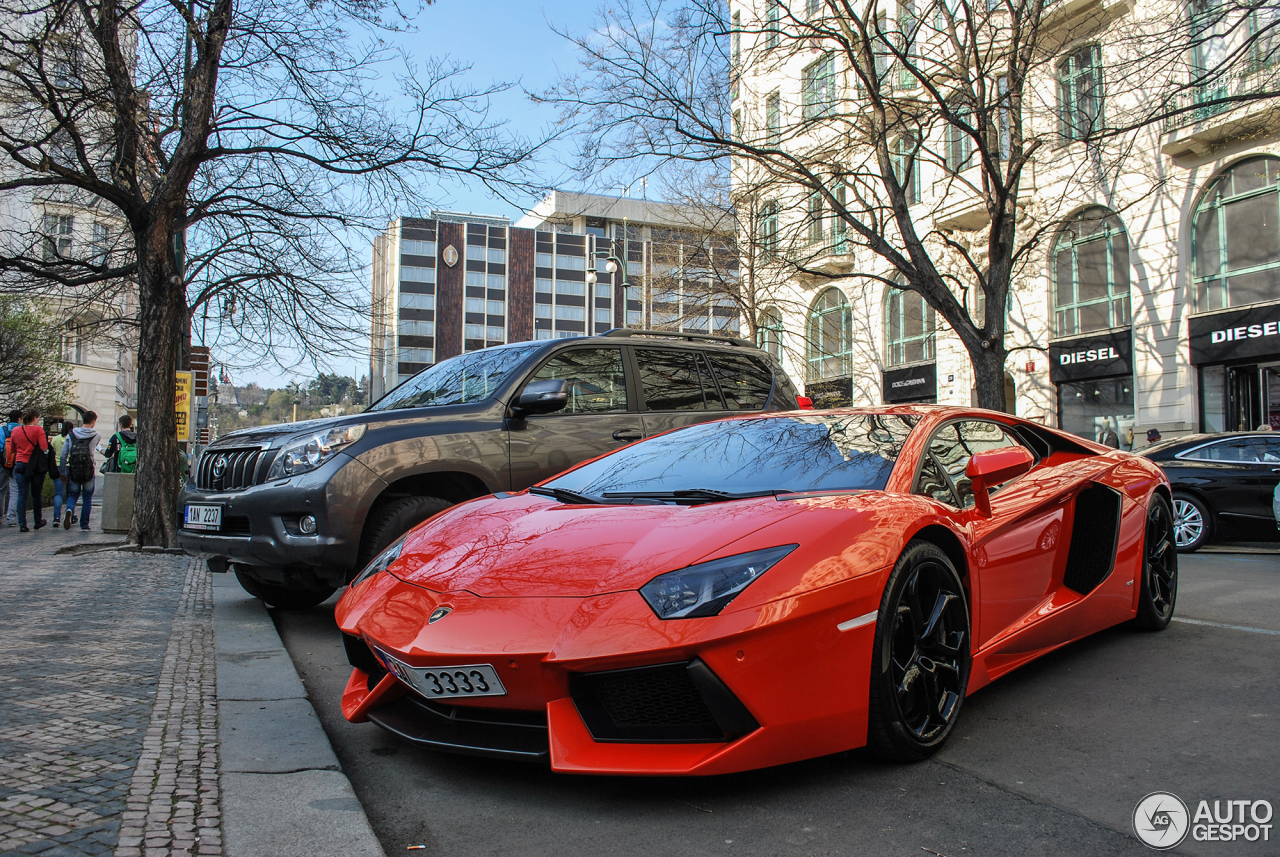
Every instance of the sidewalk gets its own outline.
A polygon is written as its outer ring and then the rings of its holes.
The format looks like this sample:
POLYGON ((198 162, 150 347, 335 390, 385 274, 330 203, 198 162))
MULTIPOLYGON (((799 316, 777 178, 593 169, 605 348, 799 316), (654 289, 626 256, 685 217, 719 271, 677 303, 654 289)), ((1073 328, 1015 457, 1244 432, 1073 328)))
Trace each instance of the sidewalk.
POLYGON ((115 551, 57 555, 65 546, 119 543, 121 537, 49 529, 23 534, 0 527, 0 854, 146 856, 177 854, 238 857, 296 852, 311 855, 383 855, 337 762, 267 612, 226 576, 209 574, 199 562, 182 555, 115 551))

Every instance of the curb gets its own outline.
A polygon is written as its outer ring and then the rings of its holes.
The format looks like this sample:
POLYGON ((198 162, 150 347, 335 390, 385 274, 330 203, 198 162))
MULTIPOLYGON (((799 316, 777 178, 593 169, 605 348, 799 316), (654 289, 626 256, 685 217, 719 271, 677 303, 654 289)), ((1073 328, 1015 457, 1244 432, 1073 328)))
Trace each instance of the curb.
POLYGON ((317 857, 386 857, 350 784, 341 768, 292 662, 262 602, 243 591, 231 574, 213 574, 214 626, 216 645, 220 783, 224 853, 228 857, 276 857, 283 852, 317 857))

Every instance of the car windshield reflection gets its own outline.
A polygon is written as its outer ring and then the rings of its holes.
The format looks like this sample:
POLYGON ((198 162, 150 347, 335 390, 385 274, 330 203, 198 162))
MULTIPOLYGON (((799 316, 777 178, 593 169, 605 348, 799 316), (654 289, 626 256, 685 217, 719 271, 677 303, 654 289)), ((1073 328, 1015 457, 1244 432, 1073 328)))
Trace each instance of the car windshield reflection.
POLYGON ((907 416, 868 414, 810 414, 767 417, 700 424, 638 443, 568 473, 547 484, 549 489, 564 489, 580 495, 611 498, 642 497, 702 502, 793 492, 883 489, 917 418, 907 416))
POLYGON ((368 409, 372 411, 465 404, 490 397, 513 370, 538 348, 538 344, 523 344, 482 350, 448 359, 419 373, 398 386, 368 409))

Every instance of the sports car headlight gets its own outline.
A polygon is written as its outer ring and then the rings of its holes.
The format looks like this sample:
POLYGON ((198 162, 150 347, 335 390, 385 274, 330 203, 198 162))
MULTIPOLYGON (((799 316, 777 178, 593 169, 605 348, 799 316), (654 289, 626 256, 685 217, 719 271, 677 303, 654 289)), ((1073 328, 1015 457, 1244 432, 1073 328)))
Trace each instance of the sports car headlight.
POLYGON ((715 560, 660 575, 641 587, 640 593, 660 619, 705 617, 716 615, 732 600, 756 579, 798 546, 793 544, 749 552, 715 560))
POLYGON ((402 537, 384 550, 373 559, 352 581, 349 585, 353 587, 367 580, 380 572, 384 571, 399 557, 404 545, 405 539, 402 537))
POLYGON ((268 481, 293 476, 316 469, 334 456, 338 450, 360 439, 366 431, 366 424, 356 424, 329 429, 293 440, 283 447, 274 460, 267 476, 268 481))

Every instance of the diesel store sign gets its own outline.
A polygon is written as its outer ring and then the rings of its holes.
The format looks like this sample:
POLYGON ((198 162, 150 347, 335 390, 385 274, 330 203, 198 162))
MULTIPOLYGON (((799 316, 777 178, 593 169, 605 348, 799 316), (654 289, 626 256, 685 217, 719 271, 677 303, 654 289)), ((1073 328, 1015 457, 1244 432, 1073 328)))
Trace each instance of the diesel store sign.
POLYGON ((884 403, 892 403, 937 398, 937 383, 936 364, 930 363, 905 367, 884 372, 882 393, 884 403))
POLYGON ((1049 343, 1050 378, 1053 384, 1121 375, 1132 374, 1132 350, 1130 329, 1123 329, 1070 340, 1049 343))
POLYGON ((1190 355, 1192 364, 1216 363, 1251 358, 1265 357, 1280 353, 1280 303, 1252 307, 1237 311, 1190 318, 1190 355))

